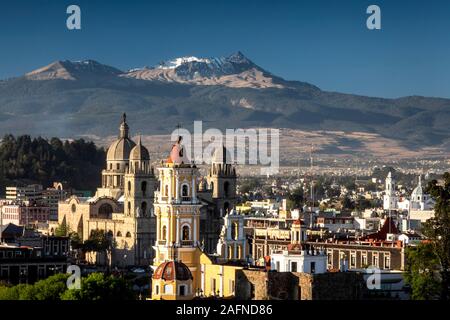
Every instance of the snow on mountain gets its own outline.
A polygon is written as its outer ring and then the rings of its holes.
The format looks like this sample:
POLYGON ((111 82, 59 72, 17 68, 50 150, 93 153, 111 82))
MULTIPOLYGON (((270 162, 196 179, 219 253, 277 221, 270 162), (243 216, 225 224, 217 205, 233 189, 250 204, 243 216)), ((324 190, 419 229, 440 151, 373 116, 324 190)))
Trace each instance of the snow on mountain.
POLYGON ((227 57, 213 58, 199 58, 192 56, 178 58, 161 63, 154 67, 150 68, 133 69, 121 76, 143 80, 184 83, 200 85, 222 85, 230 87, 269 88, 269 87, 282 88, 285 86, 278 81, 274 81, 275 77, 258 66, 244 56, 240 51, 227 57))

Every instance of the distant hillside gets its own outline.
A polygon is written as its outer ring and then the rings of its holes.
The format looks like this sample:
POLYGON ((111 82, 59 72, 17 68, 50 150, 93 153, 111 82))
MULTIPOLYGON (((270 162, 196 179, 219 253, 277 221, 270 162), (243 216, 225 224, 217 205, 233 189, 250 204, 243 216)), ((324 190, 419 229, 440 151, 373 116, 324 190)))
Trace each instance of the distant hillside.
POLYGON ((307 130, 316 130, 372 133, 394 140, 411 149, 427 146, 437 146, 450 151, 450 99, 419 97, 415 96, 396 99, 376 98, 323 91, 315 86, 304 82, 284 80, 259 67, 239 52, 228 57, 203 59, 192 57, 178 58, 155 66, 124 71, 90 60, 77 62, 59 61, 18 78, 0 81, 0 134, 8 133, 66 137, 77 137, 83 135, 94 135, 102 137, 116 134, 120 114, 127 111, 133 131, 147 135, 156 134, 169 134, 179 122, 185 127, 190 128, 194 120, 203 120, 205 127, 227 128, 268 127, 307 130))

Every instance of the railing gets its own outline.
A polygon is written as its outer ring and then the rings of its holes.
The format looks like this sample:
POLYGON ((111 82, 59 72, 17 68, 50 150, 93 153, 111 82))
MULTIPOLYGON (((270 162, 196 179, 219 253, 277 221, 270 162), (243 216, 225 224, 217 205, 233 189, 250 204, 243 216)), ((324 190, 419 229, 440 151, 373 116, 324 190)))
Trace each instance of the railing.
POLYGON ((182 199, 180 200, 185 201, 191 201, 191 197, 184 196, 180 198, 182 199))
POLYGON ((182 240, 180 241, 181 245, 182 246, 192 246, 194 242, 193 240, 182 240))
POLYGON ((167 241, 165 240, 159 240, 158 243, 158 245, 166 245, 167 243, 167 241))

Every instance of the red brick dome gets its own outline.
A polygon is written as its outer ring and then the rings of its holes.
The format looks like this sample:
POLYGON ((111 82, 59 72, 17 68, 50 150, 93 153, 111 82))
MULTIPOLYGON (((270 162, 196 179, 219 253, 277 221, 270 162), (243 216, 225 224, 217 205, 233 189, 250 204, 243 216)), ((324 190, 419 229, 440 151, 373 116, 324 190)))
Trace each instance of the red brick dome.
POLYGON ((166 261, 158 266, 158 267, 154 273, 152 278, 158 280, 156 279, 171 280, 179 280, 184 281, 188 280, 193 279, 192 275, 188 267, 184 263, 177 261, 166 261))

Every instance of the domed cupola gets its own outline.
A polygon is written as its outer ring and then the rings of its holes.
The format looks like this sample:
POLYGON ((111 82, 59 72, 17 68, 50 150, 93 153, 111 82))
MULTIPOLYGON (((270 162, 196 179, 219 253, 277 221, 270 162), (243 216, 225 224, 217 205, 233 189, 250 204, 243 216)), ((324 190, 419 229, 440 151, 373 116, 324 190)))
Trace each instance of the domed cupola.
POLYGON ((154 280, 162 279, 168 281, 172 280, 176 280, 185 281, 193 279, 193 277, 189 269, 185 264, 180 261, 166 261, 161 264, 156 270, 153 275, 154 280))
POLYGON ((123 114, 122 122, 120 126, 120 133, 118 138, 119 139, 112 143, 108 150, 107 155, 107 161, 128 161, 131 150, 136 144, 129 138, 129 128, 126 122, 126 114, 123 114))
POLYGON ((133 147, 130 153, 129 159, 132 161, 139 160, 143 160, 148 161, 150 160, 149 151, 142 145, 141 141, 141 137, 139 136, 137 145, 133 147))

